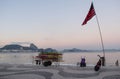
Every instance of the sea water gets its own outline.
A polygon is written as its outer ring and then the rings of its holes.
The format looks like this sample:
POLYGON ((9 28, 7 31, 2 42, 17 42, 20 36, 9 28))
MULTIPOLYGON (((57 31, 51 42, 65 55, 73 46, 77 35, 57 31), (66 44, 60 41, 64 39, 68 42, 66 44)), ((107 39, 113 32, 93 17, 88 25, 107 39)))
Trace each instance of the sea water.
MULTIPOLYGON (((62 64, 67 65, 76 65, 78 61, 79 63, 83 57, 86 59, 86 64, 89 65, 95 65, 99 59, 99 57, 97 55, 103 56, 103 53, 101 52, 65 52, 67 53, 63 53, 63 62, 59 63, 61 64, 64 65, 62 64)), ((38 55, 39 52, 27 53, 29 52, 25 53, 20 52, 18 53, 0 53, 0 64, 4 63, 9 64, 35 64, 34 57, 38 55)), ((107 52, 105 53, 106 65, 115 65, 115 62, 118 60, 120 63, 120 52, 107 52)))

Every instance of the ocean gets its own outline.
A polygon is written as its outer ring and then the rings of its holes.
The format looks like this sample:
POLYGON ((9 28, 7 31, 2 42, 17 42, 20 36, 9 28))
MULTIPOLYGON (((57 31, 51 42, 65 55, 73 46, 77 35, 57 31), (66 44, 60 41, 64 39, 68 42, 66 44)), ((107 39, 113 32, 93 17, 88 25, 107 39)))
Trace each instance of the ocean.
MULTIPOLYGON (((84 57, 86 59, 86 63, 88 66, 92 66, 96 64, 99 59, 99 57, 97 55, 103 56, 103 53, 101 52, 65 52, 67 53, 63 53, 63 62, 59 63, 62 65, 76 65, 78 61, 79 62, 80 62, 82 57, 84 57)), ((34 57, 38 55, 39 52, 27 53, 29 52, 25 53, 26 52, 22 53, 0 53, 0 64, 4 63, 5 64, 35 64, 34 57)), ((120 52, 106 52, 105 55, 106 61, 106 65, 112 66, 116 64, 115 63, 117 60, 120 61, 120 52)))

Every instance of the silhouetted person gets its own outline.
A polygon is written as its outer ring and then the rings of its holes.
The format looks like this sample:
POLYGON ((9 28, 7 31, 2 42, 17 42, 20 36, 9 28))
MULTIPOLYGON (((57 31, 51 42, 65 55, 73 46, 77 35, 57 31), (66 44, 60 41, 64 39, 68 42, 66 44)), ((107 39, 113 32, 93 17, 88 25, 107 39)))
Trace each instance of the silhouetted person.
POLYGON ((96 65, 95 64, 94 70, 97 71, 101 68, 101 62, 102 64, 101 57, 102 56, 98 55, 99 56, 99 60, 96 65))
POLYGON ((115 63, 116 66, 119 66, 119 62, 118 59, 115 63))
POLYGON ((85 60, 86 62, 85 58, 81 58, 80 67, 86 67, 86 63, 85 60))

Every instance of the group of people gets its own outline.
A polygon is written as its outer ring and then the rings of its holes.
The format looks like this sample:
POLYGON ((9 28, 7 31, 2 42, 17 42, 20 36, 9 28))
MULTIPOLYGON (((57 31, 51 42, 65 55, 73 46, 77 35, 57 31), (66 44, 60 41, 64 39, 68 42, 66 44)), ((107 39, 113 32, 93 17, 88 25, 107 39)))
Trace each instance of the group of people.
MULTIPOLYGON (((105 58, 100 56, 101 55, 98 55, 99 59, 94 68, 95 71, 98 71, 100 69, 101 65, 104 66, 105 64, 105 58)), ((77 65, 79 65, 81 67, 86 67, 86 61, 85 57, 81 57, 81 59, 80 63, 77 63, 77 65)))
MULTIPOLYGON (((97 71, 99 70, 102 64, 102 57, 99 56, 100 58, 96 65, 95 64, 94 70, 97 71)), ((81 67, 86 67, 86 61, 85 57, 81 57, 81 61, 76 64, 81 67)))
MULTIPOLYGON (((100 66, 105 66, 105 57, 100 57, 102 56, 98 55, 99 59, 95 66, 94 65, 94 70, 97 71, 102 67, 100 66)), ((81 56, 81 61, 76 64, 81 67, 86 67, 86 61, 85 56, 83 59, 81 56)), ((116 66, 120 66, 119 65, 118 59, 115 63, 116 66)))

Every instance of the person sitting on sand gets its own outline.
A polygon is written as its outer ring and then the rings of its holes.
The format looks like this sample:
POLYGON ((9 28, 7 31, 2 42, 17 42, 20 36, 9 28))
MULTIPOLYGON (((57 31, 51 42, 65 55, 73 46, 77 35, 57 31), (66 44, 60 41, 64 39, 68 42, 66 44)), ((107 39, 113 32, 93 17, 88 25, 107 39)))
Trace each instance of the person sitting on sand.
POLYGON ((85 58, 81 58, 80 67, 86 67, 86 63, 85 60, 86 62, 85 58))

